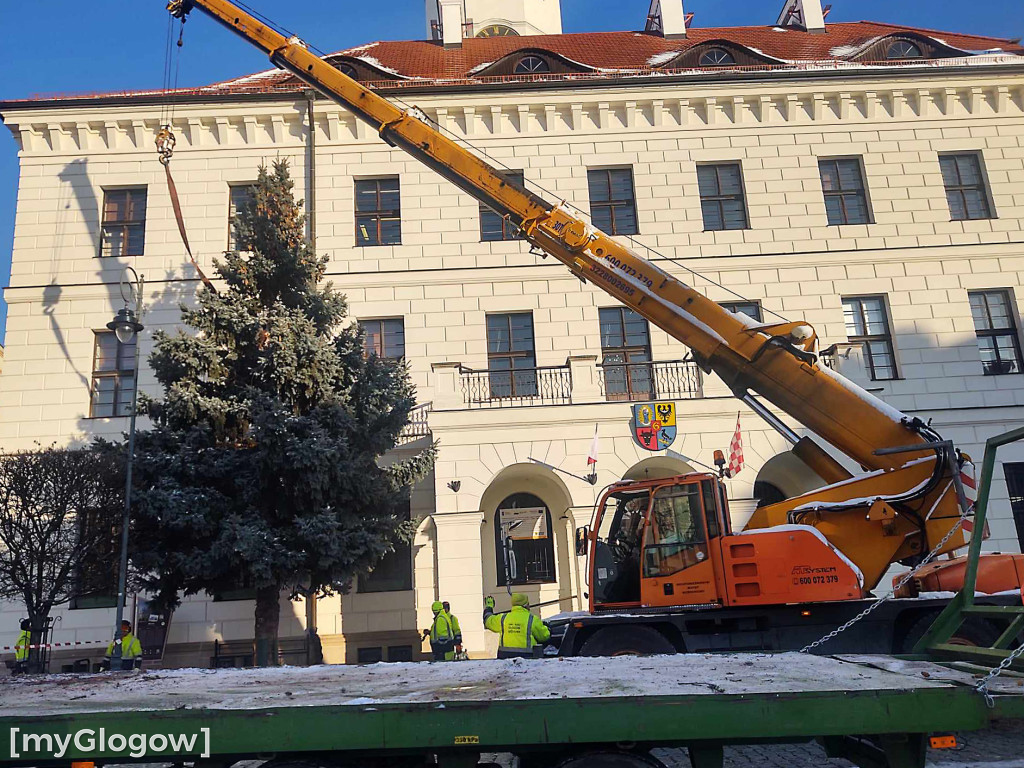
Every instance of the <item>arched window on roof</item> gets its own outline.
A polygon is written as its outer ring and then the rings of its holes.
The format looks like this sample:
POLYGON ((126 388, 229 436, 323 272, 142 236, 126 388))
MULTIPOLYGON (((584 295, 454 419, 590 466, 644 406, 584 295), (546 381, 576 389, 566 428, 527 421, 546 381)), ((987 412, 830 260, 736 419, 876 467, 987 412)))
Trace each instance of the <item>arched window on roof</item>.
POLYGON ((353 79, 357 79, 358 75, 356 68, 351 64, 347 62, 341 62, 335 65, 338 70, 343 74, 353 79))
POLYGON ((547 73, 551 71, 549 63, 543 58, 537 55, 527 55, 520 59, 516 64, 514 70, 514 74, 532 74, 547 73))
POLYGON ((735 59, 731 53, 723 48, 715 47, 707 50, 700 57, 698 66, 705 67, 723 66, 735 64, 735 59))
POLYGON ((923 56, 921 48, 913 42, 906 40, 896 40, 888 46, 886 53, 886 59, 893 60, 915 59, 923 56))

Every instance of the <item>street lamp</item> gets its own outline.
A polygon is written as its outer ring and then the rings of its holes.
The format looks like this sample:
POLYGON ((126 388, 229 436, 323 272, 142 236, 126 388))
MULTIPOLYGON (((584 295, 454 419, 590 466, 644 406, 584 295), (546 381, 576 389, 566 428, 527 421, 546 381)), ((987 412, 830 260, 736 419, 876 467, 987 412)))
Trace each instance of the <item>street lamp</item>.
MULTIPOLYGON (((122 624, 126 602, 128 554, 128 536, 129 532, 136 419, 136 409, 139 373, 139 343, 136 339, 134 354, 132 399, 130 413, 129 441, 126 468, 125 500, 122 527, 118 591, 116 610, 114 642, 110 663, 110 670, 121 670, 126 668, 122 655, 123 651, 121 640, 123 635, 122 624)), ((131 266, 126 266, 121 276, 120 289, 124 305, 106 327, 114 332, 120 344, 128 344, 145 327, 138 321, 142 314, 142 293, 144 281, 131 266)))

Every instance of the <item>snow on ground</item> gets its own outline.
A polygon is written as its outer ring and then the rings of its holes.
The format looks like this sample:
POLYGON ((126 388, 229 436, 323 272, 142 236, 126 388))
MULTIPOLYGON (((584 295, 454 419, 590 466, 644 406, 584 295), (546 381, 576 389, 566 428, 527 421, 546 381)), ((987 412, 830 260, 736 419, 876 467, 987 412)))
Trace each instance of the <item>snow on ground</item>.
POLYGON ((692 654, 646 657, 594 658, 559 658, 536 660, 489 660, 441 663, 403 663, 356 666, 336 665, 263 669, 173 670, 133 673, 6 678, 0 684, 0 705, 6 717, 83 712, 129 711, 184 708, 251 709, 285 706, 368 706, 390 704, 565 698, 581 699, 606 697, 776 694, 788 692, 891 690, 944 687, 950 683, 886 671, 859 659, 857 664, 828 657, 793 654, 751 654, 692 654))

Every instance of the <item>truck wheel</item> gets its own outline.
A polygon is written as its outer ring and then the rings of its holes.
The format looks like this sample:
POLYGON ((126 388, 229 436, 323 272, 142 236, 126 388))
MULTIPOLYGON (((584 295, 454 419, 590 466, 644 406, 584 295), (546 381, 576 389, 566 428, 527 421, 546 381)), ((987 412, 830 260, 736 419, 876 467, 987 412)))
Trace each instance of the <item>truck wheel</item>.
POLYGON ((665 764, 652 756, 633 753, 619 752, 610 752, 593 752, 571 758, 559 764, 558 768, 665 768, 665 764))
POLYGON ((583 643, 579 655, 589 657, 635 655, 672 654, 678 651, 669 640, 653 628, 645 626, 613 626, 600 629, 583 643))
MULTIPOLYGON (((951 644, 972 647, 990 647, 999 638, 999 633, 993 625, 984 619, 971 618, 964 622, 948 642, 951 644)), ((933 624, 938 614, 930 613, 922 616, 915 621, 907 632, 900 644, 899 653, 911 653, 914 647, 933 624)))

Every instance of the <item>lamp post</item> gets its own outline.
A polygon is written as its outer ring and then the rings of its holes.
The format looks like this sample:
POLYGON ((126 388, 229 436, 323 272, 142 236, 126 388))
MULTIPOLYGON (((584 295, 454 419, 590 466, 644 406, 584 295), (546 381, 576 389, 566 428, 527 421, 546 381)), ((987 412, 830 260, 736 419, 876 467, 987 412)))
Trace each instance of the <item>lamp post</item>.
MULTIPOLYGON (((133 389, 130 413, 129 441, 126 468, 125 500, 122 524, 119 575, 113 650, 109 666, 112 671, 125 669, 121 639, 123 635, 122 624, 126 602, 128 553, 128 547, 136 418, 136 409, 139 373, 139 340, 136 338, 133 367, 133 389)), ((142 314, 142 293, 144 281, 131 266, 124 268, 119 286, 125 306, 117 312, 114 319, 105 327, 113 331, 121 344, 128 344, 144 327, 139 321, 142 314)))

